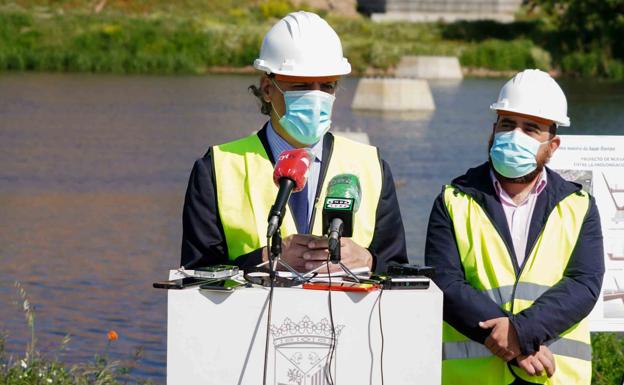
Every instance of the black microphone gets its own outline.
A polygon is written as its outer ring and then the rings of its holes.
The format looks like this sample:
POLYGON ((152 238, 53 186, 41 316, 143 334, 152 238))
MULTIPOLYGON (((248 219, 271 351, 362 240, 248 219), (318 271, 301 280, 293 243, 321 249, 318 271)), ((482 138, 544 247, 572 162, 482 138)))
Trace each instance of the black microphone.
POLYGON ((328 243, 328 247, 330 254, 330 261, 335 262, 340 262, 340 238, 344 236, 350 238, 353 234, 353 221, 354 213, 358 210, 361 198, 361 188, 357 176, 350 174, 339 174, 332 178, 328 185, 327 192, 323 208, 323 228, 327 229, 328 243))

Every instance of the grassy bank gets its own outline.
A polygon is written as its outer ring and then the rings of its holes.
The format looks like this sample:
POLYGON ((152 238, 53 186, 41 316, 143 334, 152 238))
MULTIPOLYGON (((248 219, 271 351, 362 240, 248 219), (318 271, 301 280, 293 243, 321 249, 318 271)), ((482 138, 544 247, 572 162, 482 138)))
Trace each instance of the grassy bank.
MULTIPOLYGON (((0 71, 56 71, 110 73, 184 73, 199 74, 225 68, 242 68, 250 65, 257 56, 264 34, 277 19, 295 8, 291 2, 279 0, 204 2, 189 0, 177 2, 153 1, 60 1, 32 1, 0 2, 0 71)), ((457 55, 464 67, 491 71, 513 71, 525 68, 560 69, 567 73, 593 77, 601 75, 595 69, 603 60, 583 53, 555 60, 547 50, 534 42, 544 38, 539 22, 520 22, 509 25, 487 22, 450 24, 375 23, 363 17, 345 17, 320 11, 341 36, 345 52, 357 74, 391 74, 403 55, 457 55)), ((612 79, 624 79, 624 64, 611 60, 612 79)))

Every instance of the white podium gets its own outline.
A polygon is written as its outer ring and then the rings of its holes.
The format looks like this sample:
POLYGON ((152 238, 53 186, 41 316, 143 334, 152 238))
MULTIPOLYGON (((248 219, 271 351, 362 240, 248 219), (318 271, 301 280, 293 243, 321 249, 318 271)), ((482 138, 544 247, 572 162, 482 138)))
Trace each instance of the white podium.
MULTIPOLYGON (((382 384, 382 354, 383 358, 383 383, 390 385, 414 384, 425 385, 439 385, 441 375, 442 292, 432 283, 428 290, 390 290, 356 293, 332 291, 331 296, 336 337, 336 345, 330 371, 335 385, 366 384, 382 384)), ((227 293, 200 290, 196 287, 180 290, 168 290, 167 385, 183 385, 236 384, 261 385, 263 377, 269 288, 243 288, 227 293)), ((328 292, 295 288, 275 288, 269 344, 267 385, 324 385, 328 383, 324 374, 332 336, 328 303, 328 292)))

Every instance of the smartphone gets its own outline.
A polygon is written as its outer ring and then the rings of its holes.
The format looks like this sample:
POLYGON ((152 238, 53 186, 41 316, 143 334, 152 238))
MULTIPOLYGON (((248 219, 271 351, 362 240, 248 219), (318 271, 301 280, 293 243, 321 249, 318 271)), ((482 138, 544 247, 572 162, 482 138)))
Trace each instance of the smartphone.
POLYGON ((232 291, 236 288, 246 286, 250 285, 249 284, 235 280, 229 279, 222 279, 224 280, 213 281, 205 283, 200 285, 200 289, 203 290, 227 292, 232 291))
POLYGON ((193 275, 196 277, 209 278, 225 278, 233 276, 238 274, 239 270, 238 266, 228 265, 222 265, 216 265, 196 268, 193 275))
POLYGON ((182 289, 186 287, 197 285, 204 283, 208 283, 214 280, 204 278, 190 277, 185 277, 183 278, 165 281, 154 282, 153 285, 154 288, 170 289, 182 289))

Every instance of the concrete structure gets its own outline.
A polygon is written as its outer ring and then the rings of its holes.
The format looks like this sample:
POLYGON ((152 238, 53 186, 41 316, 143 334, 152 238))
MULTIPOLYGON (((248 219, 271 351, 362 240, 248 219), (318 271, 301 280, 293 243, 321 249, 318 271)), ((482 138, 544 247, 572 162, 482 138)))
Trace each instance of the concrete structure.
POLYGON ((434 110, 435 106, 433 98, 428 84, 426 80, 418 79, 396 78, 363 78, 359 80, 352 105, 353 110, 400 111, 434 110))
POLYGON ((452 22, 460 20, 494 20, 502 22, 510 22, 514 20, 514 15, 522 4, 522 0, 386 0, 385 13, 375 13, 371 16, 374 21, 395 21, 400 20, 418 22, 429 22, 441 20, 447 22, 452 22))
POLYGON ((404 77, 426 79, 463 79, 460 63, 457 57, 433 56, 404 56, 401 60, 397 68, 396 73, 396 77, 404 77))

